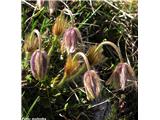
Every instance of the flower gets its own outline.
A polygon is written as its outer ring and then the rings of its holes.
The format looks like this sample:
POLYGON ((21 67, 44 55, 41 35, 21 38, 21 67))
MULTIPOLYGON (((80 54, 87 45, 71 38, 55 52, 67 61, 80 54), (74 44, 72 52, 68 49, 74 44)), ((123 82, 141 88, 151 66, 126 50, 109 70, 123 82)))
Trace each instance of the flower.
POLYGON ((129 80, 134 80, 135 78, 135 74, 131 66, 126 63, 119 63, 116 67, 109 79, 106 83, 107 85, 111 83, 111 82, 113 83, 113 87, 116 88, 122 87, 120 88, 123 90, 125 90, 125 85, 128 79, 129 80))
POLYGON ((68 54, 71 53, 75 52, 75 51, 77 44, 78 40, 81 40, 82 39, 80 31, 75 27, 70 27, 72 28, 68 28, 65 32, 63 36, 63 41, 61 42, 64 42, 64 46, 68 54))
POLYGON ((36 35, 31 36, 31 34, 28 34, 25 36, 24 49, 27 53, 28 52, 32 53, 33 52, 38 48, 38 38, 34 36, 36 35))
POLYGON ((68 56, 66 64, 64 68, 65 72, 66 75, 69 76, 75 73, 75 72, 79 66, 79 64, 77 60, 75 59, 74 61, 73 58, 70 56, 68 56))
POLYGON ((52 33, 57 36, 60 36, 64 31, 67 25, 67 20, 65 19, 63 14, 61 12, 61 16, 60 14, 56 19, 54 24, 52 28, 52 33))
POLYGON ((96 51, 97 46, 95 45, 96 46, 91 46, 88 51, 87 53, 87 57, 89 61, 90 65, 95 65, 99 63, 103 60, 104 57, 102 53, 103 52, 103 48, 100 49, 96 51))
POLYGON ((89 71, 85 72, 83 79, 85 89, 87 97, 88 100, 92 100, 99 96, 100 92, 100 79, 96 72, 93 70, 87 70, 89 71))
POLYGON ((40 80, 44 79, 45 76, 47 72, 47 63, 48 65, 47 53, 43 50, 38 50, 40 49, 37 50, 32 54, 30 62, 32 75, 33 75, 35 79, 40 80))

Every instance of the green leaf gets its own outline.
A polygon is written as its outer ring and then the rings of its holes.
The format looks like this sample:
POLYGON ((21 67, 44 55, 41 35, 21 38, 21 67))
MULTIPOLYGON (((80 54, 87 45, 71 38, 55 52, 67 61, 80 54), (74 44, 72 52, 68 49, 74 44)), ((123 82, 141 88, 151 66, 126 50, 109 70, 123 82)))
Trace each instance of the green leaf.
POLYGON ((64 107, 64 111, 66 111, 68 106, 68 103, 66 103, 64 107))

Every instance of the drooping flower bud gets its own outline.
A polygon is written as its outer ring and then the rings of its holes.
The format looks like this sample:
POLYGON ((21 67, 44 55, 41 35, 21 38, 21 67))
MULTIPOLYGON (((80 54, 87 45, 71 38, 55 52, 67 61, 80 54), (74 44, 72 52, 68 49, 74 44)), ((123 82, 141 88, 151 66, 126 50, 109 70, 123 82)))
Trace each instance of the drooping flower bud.
POLYGON ((85 90, 87 95, 87 99, 90 100, 92 100, 98 97, 100 93, 100 79, 96 72, 93 70, 87 70, 89 71, 85 72, 83 79, 85 90))
POLYGON ((70 56, 68 56, 65 66, 64 70, 65 68, 65 73, 68 77, 69 76, 75 73, 79 66, 79 64, 77 60, 75 59, 74 61, 73 58, 70 56))
POLYGON ((75 27, 70 27, 72 28, 67 29, 64 34, 63 37, 64 46, 68 54, 71 53, 75 52, 75 51, 77 44, 78 40, 81 40, 82 39, 80 31, 75 27))
POLYGON ((97 46, 93 46, 91 47, 90 47, 87 53, 87 57, 90 64, 91 65, 95 65, 99 63, 103 60, 104 57, 102 53, 103 52, 103 48, 100 48, 100 49, 96 51, 97 46))
POLYGON ((67 24, 67 20, 65 19, 63 14, 61 12, 61 15, 57 17, 54 24, 52 28, 52 31, 53 35, 60 36, 62 33, 63 35, 63 33, 66 28, 67 24))
POLYGON ((128 79, 129 80, 135 80, 135 74, 131 66, 126 63, 119 63, 116 67, 109 79, 106 84, 108 84, 112 83, 112 84, 115 89, 120 88, 123 90, 125 90, 125 85, 128 79))
POLYGON ((36 35, 34 35, 31 36, 31 34, 27 34, 25 37, 24 48, 25 52, 27 52, 31 53, 35 51, 38 47, 38 38, 34 36, 36 35))
POLYGON ((48 60, 47 57, 47 53, 43 50, 38 50, 40 49, 37 50, 32 54, 30 62, 32 75, 33 75, 35 79, 40 80, 44 79, 45 76, 47 72, 47 64, 48 60))

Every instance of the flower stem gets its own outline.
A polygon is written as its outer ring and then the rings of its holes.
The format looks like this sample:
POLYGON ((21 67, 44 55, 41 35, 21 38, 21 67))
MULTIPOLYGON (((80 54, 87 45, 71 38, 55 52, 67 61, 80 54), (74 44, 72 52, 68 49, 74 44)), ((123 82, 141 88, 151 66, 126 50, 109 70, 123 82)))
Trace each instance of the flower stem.
POLYGON ((55 35, 53 40, 52 41, 52 45, 49 50, 48 55, 48 61, 50 61, 50 58, 53 51, 54 47, 55 44, 54 44, 57 39, 57 36, 55 35))
POLYGON ((84 53, 80 52, 79 52, 75 54, 73 58, 73 60, 79 55, 80 57, 81 55, 84 60, 87 68, 89 71, 90 69, 90 65, 88 60, 84 53))
POLYGON ((86 65, 83 64, 81 68, 74 74, 72 76, 68 78, 67 77, 67 81, 69 81, 75 78, 81 74, 85 71, 86 71, 86 65))
POLYGON ((27 68, 28 65, 28 61, 30 54, 29 52, 25 52, 25 61, 24 68, 27 68))
POLYGON ((68 81, 72 80, 81 74, 86 70, 86 65, 83 64, 82 66, 76 73, 69 77, 68 78, 66 74, 65 73, 62 79, 57 86, 57 88, 61 88, 64 84, 66 82, 70 82, 68 81))
POLYGON ((32 38, 33 34, 35 33, 37 35, 39 44, 39 50, 41 50, 41 37, 40 32, 36 29, 35 28, 32 32, 30 37, 32 38))
POLYGON ((57 87, 60 88, 62 87, 65 82, 67 77, 66 73, 64 73, 64 75, 60 82, 58 83, 57 87))
POLYGON ((103 41, 105 42, 100 43, 97 47, 95 51, 95 52, 99 50, 103 45, 109 45, 114 48, 114 49, 117 53, 121 63, 122 61, 123 63, 123 59, 119 48, 112 42, 108 41, 103 41))
POLYGON ((74 79, 75 77, 79 76, 83 71, 85 71, 85 69, 87 67, 87 70, 90 70, 90 66, 88 60, 84 53, 81 52, 76 53, 73 58, 74 61, 79 54, 79 56, 82 56, 85 62, 86 65, 83 65, 74 75, 68 77, 66 73, 65 72, 63 77, 62 80, 59 82, 59 84, 57 85, 58 88, 61 88, 66 81, 68 82, 70 80, 74 79), (85 67, 85 66, 87 66, 85 67))
POLYGON ((63 13, 64 12, 66 11, 70 16, 71 20, 71 24, 73 27, 74 23, 74 18, 73 13, 68 9, 67 8, 63 9, 63 13))

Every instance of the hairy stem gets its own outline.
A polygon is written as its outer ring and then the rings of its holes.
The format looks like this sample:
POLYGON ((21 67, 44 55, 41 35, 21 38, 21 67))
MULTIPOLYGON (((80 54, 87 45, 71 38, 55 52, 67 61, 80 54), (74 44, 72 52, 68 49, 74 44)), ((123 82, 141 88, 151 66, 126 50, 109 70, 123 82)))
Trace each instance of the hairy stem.
POLYGON ((68 82, 74 79, 78 76, 82 74, 82 73, 86 71, 86 65, 84 63, 82 66, 76 73, 69 77, 65 76, 67 75, 65 73, 62 79, 57 86, 57 88, 61 88, 64 84, 66 82, 68 82))
POLYGON ((36 29, 34 29, 31 34, 30 39, 32 39, 34 32, 37 36, 39 45, 39 50, 41 50, 41 37, 40 32, 36 29))
POLYGON ((88 70, 90 70, 90 65, 88 60, 84 53, 80 52, 79 52, 75 54, 73 58, 73 61, 77 56, 81 56, 83 59, 85 63, 88 70))
POLYGON ((103 41, 105 42, 100 43, 97 47, 95 51, 95 52, 99 50, 103 45, 110 45, 113 49, 114 47, 114 49, 117 53, 121 63, 122 61, 123 63, 123 59, 119 48, 112 42, 108 41, 103 41))
POLYGON ((28 65, 28 61, 30 54, 29 52, 25 52, 25 62, 24 66, 26 69, 28 65))
POLYGON ((60 88, 62 87, 65 82, 67 78, 66 72, 63 77, 59 83, 58 83, 57 87, 60 88))
POLYGON ((57 39, 57 36, 55 35, 53 40, 52 41, 52 45, 49 50, 48 55, 48 61, 50 61, 50 58, 53 51, 54 47, 55 44, 54 44, 57 39))
POLYGON ((66 8, 64 9, 63 10, 64 13, 66 11, 69 15, 71 19, 71 24, 73 27, 74 23, 74 17, 72 12, 70 11, 72 10, 70 10, 66 8))
POLYGON ((85 68, 87 67, 87 70, 90 70, 90 66, 87 58, 84 53, 81 52, 79 52, 74 55, 73 60, 75 60, 77 56, 82 56, 82 58, 84 59, 85 62, 85 65, 82 66, 74 75, 68 77, 66 73, 65 72, 63 77, 62 80, 59 82, 59 84, 57 85, 58 88, 61 88, 63 84, 65 83, 65 82, 74 79, 75 77, 79 76, 82 72, 85 71, 85 68), (85 66, 86 66, 86 67, 85 66))

